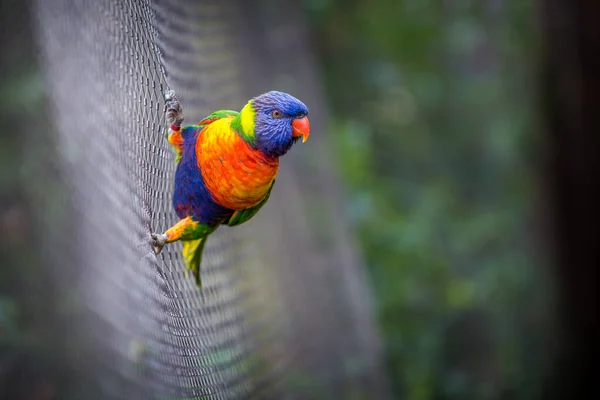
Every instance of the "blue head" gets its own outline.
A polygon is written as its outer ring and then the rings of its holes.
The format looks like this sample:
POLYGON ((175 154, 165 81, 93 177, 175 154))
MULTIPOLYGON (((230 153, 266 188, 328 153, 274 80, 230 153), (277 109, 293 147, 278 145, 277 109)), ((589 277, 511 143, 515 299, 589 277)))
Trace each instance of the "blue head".
POLYGON ((301 138, 306 141, 310 132, 310 126, 307 116, 309 111, 306 105, 299 100, 289 94, 277 91, 270 91, 249 101, 241 112, 241 125, 248 138, 252 141, 253 147, 257 148, 267 155, 273 157, 283 156, 291 147, 297 141, 301 138), (254 130, 254 136, 248 131, 254 130))

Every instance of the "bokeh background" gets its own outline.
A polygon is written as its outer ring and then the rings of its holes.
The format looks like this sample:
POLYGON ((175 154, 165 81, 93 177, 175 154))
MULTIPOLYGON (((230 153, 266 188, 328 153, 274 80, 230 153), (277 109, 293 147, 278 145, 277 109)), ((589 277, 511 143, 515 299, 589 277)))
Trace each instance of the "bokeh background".
MULTIPOLYGON (((553 254, 548 245, 548 203, 543 190, 544 141, 541 90, 543 38, 539 10, 533 0, 430 1, 426 0, 300 0, 301 19, 315 62, 329 122, 328 131, 312 133, 326 136, 327 154, 344 189, 338 207, 347 221, 372 293, 376 329, 381 339, 385 374, 392 397, 411 400, 442 399, 541 399, 557 355, 557 285, 552 268, 553 254)), ((69 371, 52 371, 52 359, 62 348, 44 345, 62 341, 47 336, 58 322, 54 317, 52 273, 37 250, 46 233, 39 222, 55 215, 60 223, 65 202, 54 162, 56 151, 48 121, 53 111, 47 107, 47 90, 42 73, 43 60, 36 42, 36 14, 31 3, 14 0, 0 1, 0 279, 0 397, 9 396, 10 388, 31 383, 26 399, 61 398, 55 383, 69 381, 69 371)))
POLYGON ((308 2, 313 42, 316 46, 333 114, 332 136, 338 156, 340 173, 348 189, 346 215, 352 220, 362 245, 377 301, 378 320, 385 340, 387 361, 395 392, 408 399, 456 398, 537 398, 552 348, 548 338, 553 309, 552 282, 534 239, 540 227, 536 220, 540 139, 536 118, 539 55, 537 22, 532 1, 426 1, 308 2))

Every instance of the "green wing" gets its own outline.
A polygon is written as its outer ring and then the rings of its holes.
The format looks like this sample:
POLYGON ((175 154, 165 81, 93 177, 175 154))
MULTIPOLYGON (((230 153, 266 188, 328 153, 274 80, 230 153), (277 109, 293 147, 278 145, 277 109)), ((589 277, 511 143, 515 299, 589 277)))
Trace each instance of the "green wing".
POLYGON ((224 118, 233 117, 237 117, 239 114, 239 112, 231 110, 218 110, 209 115, 200 121, 198 125, 203 126, 204 126, 208 125, 217 120, 224 118))
POLYGON ((253 217, 262 207, 266 203, 270 196, 270 194, 274 185, 275 181, 274 180, 264 199, 258 204, 253 207, 247 209, 241 210, 236 211, 230 218, 227 222, 227 226, 235 226, 243 223, 247 221, 253 217))

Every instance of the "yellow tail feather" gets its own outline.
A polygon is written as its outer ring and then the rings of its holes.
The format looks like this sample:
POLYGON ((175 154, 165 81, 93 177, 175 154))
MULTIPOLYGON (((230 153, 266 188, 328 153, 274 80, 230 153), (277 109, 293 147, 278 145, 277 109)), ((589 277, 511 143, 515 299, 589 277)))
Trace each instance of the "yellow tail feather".
POLYGON ((184 262, 188 270, 192 271, 194 275, 197 284, 202 290, 202 283, 200 273, 200 266, 202 258, 202 255, 206 239, 206 237, 200 239, 194 240, 186 240, 182 241, 183 247, 183 251, 182 251, 184 262))

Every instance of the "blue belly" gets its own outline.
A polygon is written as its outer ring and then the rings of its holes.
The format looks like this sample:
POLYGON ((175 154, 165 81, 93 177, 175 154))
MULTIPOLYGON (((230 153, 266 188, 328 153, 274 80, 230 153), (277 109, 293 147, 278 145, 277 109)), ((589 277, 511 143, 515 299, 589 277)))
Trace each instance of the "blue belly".
POLYGON ((202 129, 198 126, 188 126, 181 129, 184 142, 182 152, 182 156, 176 170, 173 201, 173 206, 179 218, 184 218, 191 215, 195 220, 203 224, 216 225, 224 222, 233 214, 234 210, 223 207, 214 202, 208 190, 204 184, 201 172, 198 166, 195 148, 196 140, 198 134, 202 129))

